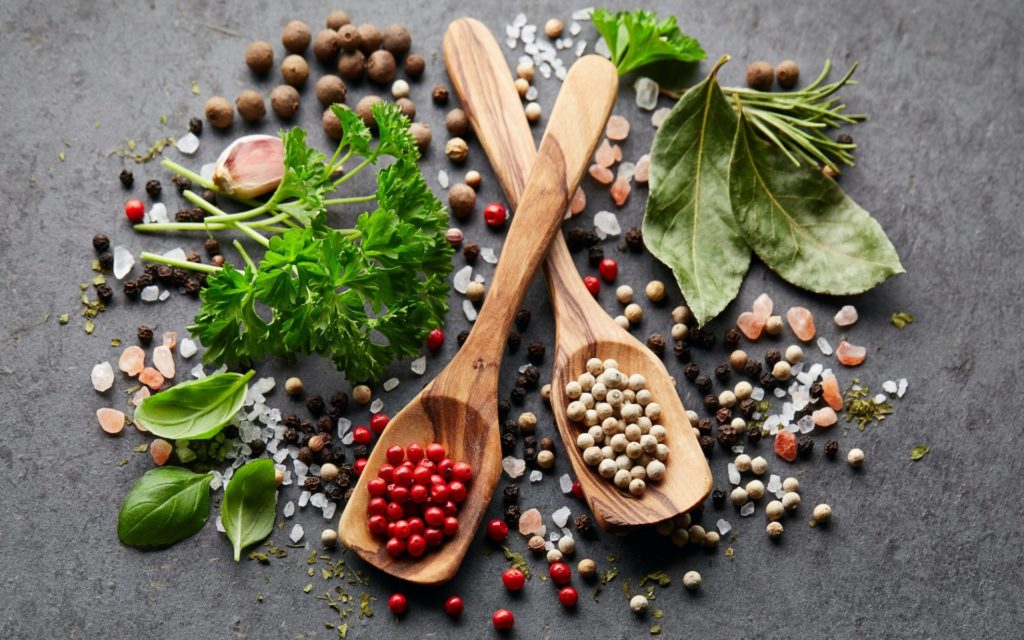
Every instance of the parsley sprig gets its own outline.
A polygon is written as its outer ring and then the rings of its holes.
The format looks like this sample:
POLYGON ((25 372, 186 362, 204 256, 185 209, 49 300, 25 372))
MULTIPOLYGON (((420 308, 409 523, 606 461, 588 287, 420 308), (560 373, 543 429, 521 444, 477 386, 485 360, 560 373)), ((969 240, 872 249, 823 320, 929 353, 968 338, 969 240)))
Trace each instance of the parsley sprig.
MULTIPOLYGON (((408 131, 409 121, 393 104, 379 104, 373 110, 379 133, 376 143, 366 125, 348 109, 332 106, 345 132, 331 159, 307 145, 301 128, 282 133, 286 169, 279 187, 265 202, 243 201, 252 207, 239 213, 228 213, 189 191, 184 196, 209 214, 202 223, 171 223, 136 225, 142 231, 239 231, 266 247, 262 258, 256 264, 236 239, 235 245, 246 263, 243 268, 197 264, 144 252, 142 259, 208 272, 207 287, 201 291, 201 307, 190 330, 207 347, 203 358, 210 364, 244 365, 269 356, 292 358, 299 354, 318 353, 328 356, 352 380, 374 379, 393 360, 418 354, 428 332, 444 323, 452 249, 444 236, 447 226, 447 210, 426 185, 418 166, 419 153, 408 131), (377 171, 375 194, 355 197, 329 197, 353 176, 387 156, 393 162, 377 171), (352 229, 335 229, 327 224, 327 206, 376 200, 376 210, 361 213, 352 229), (357 166, 339 176, 340 166, 359 158, 357 166)), ((169 160, 164 165, 208 189, 214 185, 169 160)))
POLYGON ((606 9, 596 9, 590 18, 608 46, 612 60, 620 76, 644 66, 665 61, 692 62, 703 60, 706 56, 698 41, 682 32, 673 15, 660 21, 654 12, 643 10, 612 12, 606 9))

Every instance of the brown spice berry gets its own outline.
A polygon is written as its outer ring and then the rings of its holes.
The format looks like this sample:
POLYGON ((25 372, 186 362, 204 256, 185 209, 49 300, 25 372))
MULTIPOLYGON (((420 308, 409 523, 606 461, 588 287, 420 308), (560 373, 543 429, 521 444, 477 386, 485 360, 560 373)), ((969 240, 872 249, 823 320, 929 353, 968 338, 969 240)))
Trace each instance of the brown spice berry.
POLYGON ((425 69, 425 59, 420 54, 411 54, 406 57, 404 64, 404 70, 406 75, 415 79, 420 77, 423 73, 425 69))
POLYGON ((109 249, 110 243, 109 237, 104 234, 95 234, 92 240, 92 243, 95 250, 101 252, 105 251, 109 249))
POLYGON ((346 52, 353 52, 358 50, 361 43, 360 35, 357 26, 348 23, 337 30, 337 36, 340 49, 346 52))
POLYGON ((587 514, 581 513, 574 517, 574 525, 577 532, 582 535, 587 535, 593 531, 593 521, 587 514))
POLYGON ((449 133, 454 136, 463 136, 469 129, 469 120, 465 113, 462 109, 456 108, 447 113, 445 119, 445 126, 449 133))
POLYGON ((746 72, 746 82, 749 87, 757 90, 766 91, 770 89, 774 80, 774 71, 771 65, 765 61, 755 61, 748 66, 746 72))
POLYGON ((535 364, 539 364, 543 360, 546 350, 545 345, 540 341, 529 343, 527 350, 527 354, 529 361, 535 364))
POLYGON ((286 25, 282 34, 282 43, 287 50, 293 53, 301 53, 308 47, 312 39, 312 33, 308 25, 301 21, 297 20, 293 20, 286 25))
POLYGON ((160 180, 152 179, 146 182, 145 189, 150 198, 157 199, 161 194, 162 190, 162 186, 160 180))
POLYGON ((827 457, 831 458, 835 458, 838 452, 839 448, 838 442, 834 440, 826 440, 824 447, 824 451, 827 457))
POLYGON ((154 334, 153 329, 146 325, 139 325, 137 329, 137 338, 140 343, 144 344, 148 344, 152 341, 154 334))
POLYGON ((814 439, 809 436, 805 435, 798 438, 797 442, 798 454, 801 458, 806 459, 812 455, 814 444, 814 439))
POLYGON ((372 130, 377 130, 377 124, 373 116, 372 109, 375 104, 382 102, 380 97, 373 95, 363 96, 357 104, 355 111, 362 121, 372 130))
POLYGON ((340 50, 340 43, 337 32, 331 29, 325 29, 318 32, 313 44, 313 49, 315 57, 320 61, 324 63, 332 63, 340 50))
POLYGON ((476 201, 476 194, 474 190, 466 184, 459 183, 452 186, 449 191, 449 205, 454 216, 459 219, 464 219, 472 213, 475 207, 476 201))
POLYGON ((479 256, 481 248, 476 242, 466 242, 463 247, 463 254, 466 261, 471 264, 475 264, 479 256))
POLYGON ((716 418, 720 424, 731 423, 733 415, 731 409, 720 407, 716 412, 716 418))
POLYGON ((246 51, 246 63, 253 72, 260 74, 268 72, 273 67, 273 51, 271 45, 264 41, 253 41, 248 47, 246 51))
POLYGON ((410 126, 409 131, 410 135, 412 136, 421 152, 426 150, 429 146, 432 140, 432 133, 429 124, 422 122, 415 122, 410 126))
POLYGON ((746 431, 746 439, 749 444, 753 444, 758 442, 763 438, 763 433, 760 426, 754 425, 750 425, 746 431))
POLYGON ((442 85, 436 85, 432 91, 431 96, 434 103, 440 105, 447 105, 449 98, 449 92, 447 88, 442 85))
POLYGON ((539 444, 541 449, 547 451, 554 451, 555 445, 553 439, 549 437, 545 437, 540 440, 539 444))
POLYGON ((324 111, 322 118, 322 126, 327 136, 333 140, 339 140, 344 132, 340 121, 330 108, 329 108, 324 111))
POLYGON ((243 90, 236 99, 236 107, 241 117, 248 122, 257 122, 263 118, 266 114, 266 109, 264 101, 261 95, 257 92, 253 90, 243 90))
POLYGON ((652 333, 647 340, 647 345, 650 350, 657 355, 660 356, 664 355, 665 345, 665 337, 659 333, 652 333))
POLYGON ((405 116, 411 120, 416 117, 416 107, 414 102, 410 99, 406 97, 403 97, 396 100, 396 105, 405 116))
POLYGON ((364 54, 360 51, 355 51, 343 53, 339 59, 338 66, 338 70, 342 77, 351 80, 356 80, 360 79, 365 71, 366 63, 364 54))
POLYGON ((719 407, 718 397, 712 394, 708 394, 703 397, 703 403, 705 408, 709 411, 717 411, 719 407))
POLYGON ((411 36, 405 25, 394 23, 385 28, 382 34, 382 41, 381 46, 395 56, 399 57, 407 52, 411 46, 411 36))
POLYGON ((351 24, 351 19, 345 10, 335 10, 330 13, 326 19, 326 26, 331 29, 337 30, 346 25, 351 24))
POLYGON ((624 238, 627 245, 630 250, 636 252, 642 251, 643 247, 643 238, 641 229, 637 227, 633 227, 626 231, 624 238))
POLYGON ((327 434, 322 434, 313 435, 310 439, 308 445, 311 451, 316 452, 320 451, 324 448, 326 439, 324 436, 327 434))
POLYGON ((381 49, 371 53, 367 62, 367 76, 374 82, 381 84, 385 84, 389 83, 394 79, 396 66, 396 62, 393 54, 386 50, 381 49))
POLYGON ((726 425, 719 427, 717 439, 721 447, 728 450, 738 443, 738 434, 736 429, 731 426, 726 425))
POLYGON ((329 74, 321 77, 317 82, 315 86, 315 91, 317 99, 322 105, 326 107, 336 103, 340 104, 345 102, 347 94, 347 89, 343 80, 339 76, 329 74))
POLYGON ((299 107, 300 99, 298 91, 293 87, 286 84, 276 86, 271 92, 270 97, 272 109, 278 117, 285 119, 293 117, 297 112, 299 107))
POLYGON ((202 135, 203 125, 202 120, 196 117, 193 117, 189 119, 188 128, 189 132, 197 136, 202 135))
POLYGON ((301 56, 293 54, 286 57, 283 61, 281 67, 281 73, 283 78, 286 83, 296 87, 304 85, 308 78, 309 74, 308 62, 301 56))
POLYGON ((799 68, 796 62, 792 60, 785 60, 778 65, 776 71, 776 75, 780 86, 784 88, 790 88, 795 85, 799 78, 799 68))
POLYGON ((364 53, 369 54, 379 49, 382 42, 382 35, 378 28, 374 25, 369 23, 364 23, 358 27, 360 38, 360 48, 364 53))
POLYGON ((454 137, 449 139, 445 146, 445 153, 448 158, 454 162, 461 163, 467 159, 469 150, 468 145, 465 140, 459 137, 454 137))
POLYGON ((234 109, 230 102, 225 98, 220 96, 214 96, 207 100, 204 109, 204 113, 207 120, 211 125, 217 128, 225 128, 230 127, 233 122, 234 113, 234 109))
POLYGON ((119 180, 124 188, 131 188, 134 183, 134 177, 133 172, 129 169, 123 169, 119 174, 119 180))
POLYGON ((699 443, 702 450, 706 457, 710 457, 714 451, 715 439, 710 436, 701 436, 699 439, 699 443))

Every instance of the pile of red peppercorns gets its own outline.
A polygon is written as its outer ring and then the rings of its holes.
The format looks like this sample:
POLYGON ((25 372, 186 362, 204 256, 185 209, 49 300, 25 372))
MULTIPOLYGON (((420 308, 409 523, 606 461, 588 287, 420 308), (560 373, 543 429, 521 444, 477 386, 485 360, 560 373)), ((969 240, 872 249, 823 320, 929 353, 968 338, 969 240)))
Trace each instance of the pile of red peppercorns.
POLYGON ((404 448, 396 445, 388 448, 386 452, 387 463, 380 466, 377 476, 366 484, 371 497, 368 506, 368 526, 373 535, 387 539, 385 550, 392 558, 399 558, 406 554, 415 558, 422 556, 430 548, 439 547, 445 539, 454 536, 459 529, 458 506, 466 498, 473 475, 473 468, 467 462, 455 462, 449 458, 443 445, 434 443, 424 446, 414 443, 404 448))

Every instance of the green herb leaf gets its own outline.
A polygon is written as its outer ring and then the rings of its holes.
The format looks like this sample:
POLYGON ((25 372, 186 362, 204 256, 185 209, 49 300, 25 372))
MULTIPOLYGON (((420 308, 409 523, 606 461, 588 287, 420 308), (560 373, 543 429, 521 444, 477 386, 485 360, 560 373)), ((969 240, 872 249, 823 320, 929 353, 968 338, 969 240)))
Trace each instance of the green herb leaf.
POLYGON ((643 241, 654 256, 671 268, 691 310, 700 325, 718 315, 737 294, 749 265, 750 251, 738 230, 729 199, 729 162, 737 120, 736 116, 724 98, 716 79, 717 70, 728 58, 722 58, 704 81, 687 91, 672 110, 656 134, 651 155, 649 183, 650 193, 643 221, 643 241))
POLYGON ((271 459, 265 458, 249 462, 238 469, 229 481, 225 490, 221 507, 221 522, 234 547, 234 561, 239 562, 242 549, 263 540, 272 532, 276 513, 277 491, 274 464, 271 459))
POLYGON ((890 323, 898 329, 903 329, 907 325, 913 323, 914 319, 910 313, 904 311, 893 313, 890 317, 890 323))
POLYGON ((909 458, 913 461, 917 461, 921 459, 930 452, 930 448, 925 445, 921 444, 915 446, 912 450, 909 458))
POLYGON ((134 483, 123 501, 119 511, 117 529, 119 538, 123 544, 139 547, 154 547, 171 545, 192 536, 203 527, 208 518, 210 509, 209 484, 212 474, 197 474, 181 467, 164 467, 148 471, 134 483))
POLYGON ((248 380, 255 374, 251 370, 248 374, 226 373, 215 374, 201 379, 181 383, 163 392, 147 397, 137 409, 134 418, 155 436, 177 440, 209 439, 215 435, 231 420, 241 407, 245 397, 248 380))
POLYGON ((862 293, 893 275, 904 272, 895 250, 877 221, 845 194, 835 181, 817 169, 806 166, 795 167, 778 148, 760 139, 742 116, 737 128, 730 172, 730 186, 732 209, 741 231, 748 244, 765 264, 790 283, 817 293, 844 295, 862 293))
POLYGON ((674 16, 659 21, 655 12, 640 10, 629 12, 623 11, 612 14, 608 9, 597 9, 592 13, 591 20, 604 39, 611 53, 611 58, 621 76, 632 70, 652 64, 669 61, 684 62, 694 62, 705 59, 706 55, 697 40, 683 33, 680 29, 674 16))

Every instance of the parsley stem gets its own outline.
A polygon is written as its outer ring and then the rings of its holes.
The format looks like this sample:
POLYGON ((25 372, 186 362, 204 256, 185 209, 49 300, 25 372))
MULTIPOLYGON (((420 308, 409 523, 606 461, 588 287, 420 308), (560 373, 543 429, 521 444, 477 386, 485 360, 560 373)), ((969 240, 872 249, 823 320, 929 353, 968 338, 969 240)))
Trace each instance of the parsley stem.
POLYGON ((183 260, 180 260, 148 252, 141 252, 140 259, 144 261, 155 263, 212 274, 220 271, 221 267, 200 263, 195 263, 183 260))
POLYGON ((376 194, 373 194, 365 196, 329 199, 324 201, 324 205, 327 206, 345 204, 359 203, 372 201, 376 199, 376 194))
POLYGON ((247 198, 242 198, 226 193, 218 188, 213 182, 169 159, 165 159, 160 163, 167 169, 177 174, 187 178, 194 183, 221 195, 224 195, 234 200, 253 207, 259 206, 261 202, 247 198))
POLYGON ((234 240, 233 245, 242 257, 248 266, 254 271, 258 270, 257 269, 256 265, 245 250, 243 246, 238 240, 234 240))
POLYGON ((185 190, 183 195, 188 201, 203 209, 215 217, 219 218, 221 222, 236 221, 244 220, 260 216, 269 210, 269 203, 265 203, 246 211, 230 214, 204 199, 199 195, 189 190, 185 190))
POLYGON ((367 166, 373 162, 373 158, 366 158, 351 171, 347 173, 333 183, 335 191, 339 186, 358 173, 367 166))
POLYGON ((332 157, 330 162, 328 165, 328 173, 332 175, 340 167, 352 156, 354 149, 350 148, 348 152, 342 157, 339 160, 339 155, 343 146, 339 145, 332 157))
POLYGON ((234 225, 204 222, 169 222, 167 223, 153 223, 137 224, 132 228, 136 231, 152 232, 169 231, 221 231, 234 228, 234 225))

